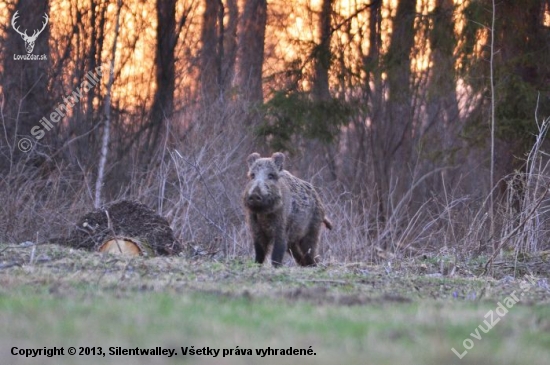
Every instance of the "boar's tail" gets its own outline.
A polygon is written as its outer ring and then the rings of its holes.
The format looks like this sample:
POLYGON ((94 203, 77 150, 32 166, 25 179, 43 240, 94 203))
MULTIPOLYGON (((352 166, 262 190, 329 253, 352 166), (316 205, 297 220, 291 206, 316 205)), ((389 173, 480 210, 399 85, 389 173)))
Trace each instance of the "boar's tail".
POLYGON ((332 222, 327 218, 325 217, 323 220, 323 222, 325 225, 327 229, 332 230, 333 226, 332 222))

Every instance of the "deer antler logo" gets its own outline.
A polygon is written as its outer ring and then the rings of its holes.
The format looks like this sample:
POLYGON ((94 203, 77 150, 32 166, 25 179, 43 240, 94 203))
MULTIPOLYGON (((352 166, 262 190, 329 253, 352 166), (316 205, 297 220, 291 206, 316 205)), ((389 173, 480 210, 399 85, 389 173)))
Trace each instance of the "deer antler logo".
POLYGON ((48 23, 49 18, 47 14, 44 14, 45 21, 42 25, 42 29, 38 30, 34 30, 32 36, 27 36, 27 30, 21 32, 18 28, 15 23, 19 16, 17 10, 13 16, 11 22, 12 26, 16 32, 21 35, 25 43, 26 50, 28 54, 32 53, 34 48, 35 42, 38 36, 45 28, 48 23))

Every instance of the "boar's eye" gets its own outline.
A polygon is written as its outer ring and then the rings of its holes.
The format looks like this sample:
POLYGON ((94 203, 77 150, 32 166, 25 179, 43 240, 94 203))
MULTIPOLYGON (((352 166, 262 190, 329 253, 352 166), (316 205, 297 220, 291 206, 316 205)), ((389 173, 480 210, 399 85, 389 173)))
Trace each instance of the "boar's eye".
POLYGON ((250 173, 249 175, 250 179, 254 179, 255 178, 255 174, 254 173, 250 173))
POLYGON ((269 175, 268 173, 268 178, 271 180, 275 180, 276 178, 275 174, 271 173, 269 175))

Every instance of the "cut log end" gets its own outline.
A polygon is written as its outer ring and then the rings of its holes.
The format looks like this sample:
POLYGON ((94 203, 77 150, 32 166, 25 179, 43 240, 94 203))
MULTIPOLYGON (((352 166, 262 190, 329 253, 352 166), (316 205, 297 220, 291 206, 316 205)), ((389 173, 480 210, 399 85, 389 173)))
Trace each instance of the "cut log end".
POLYGON ((137 256, 142 255, 142 251, 138 245, 134 242, 126 238, 122 239, 111 239, 102 244, 99 248, 99 252, 101 252, 118 255, 137 256))

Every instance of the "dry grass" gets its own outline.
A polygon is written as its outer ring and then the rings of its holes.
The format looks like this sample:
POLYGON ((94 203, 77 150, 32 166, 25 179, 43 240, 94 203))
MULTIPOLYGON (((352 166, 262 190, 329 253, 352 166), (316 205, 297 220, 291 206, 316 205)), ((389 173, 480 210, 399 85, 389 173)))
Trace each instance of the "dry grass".
MULTIPOLYGON (((326 168, 293 170, 299 161, 290 160, 288 167, 300 177, 313 182, 317 187, 335 228, 332 232, 322 231, 320 253, 325 264, 362 262, 381 264, 390 259, 401 260, 442 254, 474 260, 479 255, 501 254, 505 250, 514 251, 516 255, 548 250, 550 226, 548 183, 549 165, 542 147, 548 124, 546 120, 540 127, 539 137, 527 159, 526 167, 509 180, 507 198, 502 199, 496 215, 497 233, 490 238, 487 201, 482 195, 461 194, 460 180, 455 187, 448 184, 445 169, 437 169, 415 178, 407 191, 400 196, 390 193, 384 204, 391 207, 391 214, 385 218, 379 215, 377 189, 367 186, 351 191, 346 181, 330 179, 326 168), (424 192, 429 181, 434 191, 427 196, 424 192)), ((216 254, 216 258, 231 259, 250 255, 251 247, 245 225, 241 197, 246 171, 244 159, 249 152, 238 134, 217 134, 206 140, 197 136, 205 131, 199 130, 186 139, 192 143, 166 144, 151 157, 150 169, 140 172, 137 164, 130 163, 123 169, 118 161, 113 164, 105 189, 110 201, 125 199, 140 201, 168 220, 178 240, 194 247, 195 251, 216 254)), ((74 171, 74 166, 51 163, 32 168, 30 159, 14 166, 13 171, 0 179, 0 240, 12 244, 28 241, 43 243, 67 235, 79 218, 92 210, 93 192, 89 170, 74 171)), ((236 123, 235 116, 230 116, 231 123, 236 123)))
POLYGON ((34 287, 38 290, 54 290, 58 292, 75 287, 88 287, 101 291, 131 292, 138 291, 165 292, 210 291, 233 297, 307 299, 319 304, 364 304, 388 301, 408 302, 426 299, 451 300, 494 301, 519 288, 524 273, 517 271, 521 268, 526 271, 533 267, 542 268, 536 275, 530 275, 540 281, 540 286, 528 292, 522 301, 534 304, 548 301, 550 293, 546 279, 549 275, 549 271, 542 271, 549 256, 536 256, 515 264, 516 278, 513 277, 514 259, 498 261, 495 266, 502 269, 497 274, 498 280, 490 277, 478 277, 485 265, 484 261, 456 262, 453 257, 445 256, 395 261, 389 260, 384 265, 371 265, 361 262, 345 264, 321 264, 318 268, 304 269, 296 266, 291 259, 287 258, 286 267, 276 270, 267 265, 260 267, 253 263, 252 257, 220 261, 208 256, 193 256, 195 252, 189 251, 187 256, 146 258, 142 257, 128 257, 96 253, 54 245, 0 245, 0 279, 5 292, 20 286, 34 287))

